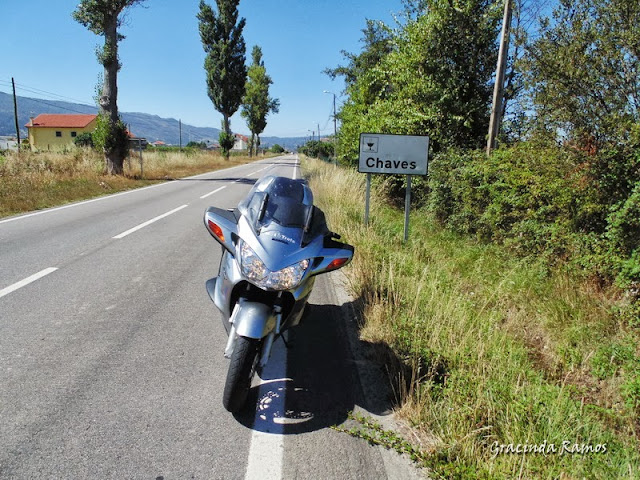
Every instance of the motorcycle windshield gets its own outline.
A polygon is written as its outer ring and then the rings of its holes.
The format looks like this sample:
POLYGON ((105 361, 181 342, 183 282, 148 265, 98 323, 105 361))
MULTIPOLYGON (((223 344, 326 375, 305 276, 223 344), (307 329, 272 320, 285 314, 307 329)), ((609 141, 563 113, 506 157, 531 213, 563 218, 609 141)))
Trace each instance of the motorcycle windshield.
POLYGON ((241 213, 247 217, 252 225, 258 228, 275 223, 283 227, 294 228, 304 228, 309 220, 313 202, 311 191, 302 181, 289 179, 284 177, 276 177, 270 176, 262 179, 257 182, 249 193, 246 199, 239 206, 241 213))

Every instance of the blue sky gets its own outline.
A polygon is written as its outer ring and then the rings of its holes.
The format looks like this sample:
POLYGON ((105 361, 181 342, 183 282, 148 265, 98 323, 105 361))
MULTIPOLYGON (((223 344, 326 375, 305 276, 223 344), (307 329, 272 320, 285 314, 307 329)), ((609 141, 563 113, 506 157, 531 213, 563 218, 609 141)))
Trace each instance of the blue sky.
MULTIPOLYGON (((261 46, 266 67, 274 82, 270 93, 281 101, 280 113, 269 116, 264 136, 309 136, 319 125, 322 135, 332 132, 332 95, 322 93, 325 89, 340 95, 344 87, 341 80, 333 81, 321 71, 344 62, 340 51, 358 52, 366 17, 394 25, 394 15, 402 12, 402 0, 241 0, 239 10, 247 22, 244 32, 248 63, 253 45, 261 46)), ((199 36, 197 18, 199 0, 147 0, 144 4, 128 9, 126 25, 120 30, 127 38, 120 43, 120 57, 123 67, 119 74, 118 107, 122 112, 141 112, 180 119, 187 124, 220 128, 221 116, 214 108, 207 95, 203 68, 204 54, 199 36)), ((2 60, 0 64, 0 91, 11 93, 11 77, 16 78, 17 95, 92 104, 101 67, 95 57, 96 46, 102 44, 102 37, 98 37, 73 20, 71 14, 80 0, 0 0, 2 60)), ((234 132, 249 133, 239 113, 231 117, 234 132)))

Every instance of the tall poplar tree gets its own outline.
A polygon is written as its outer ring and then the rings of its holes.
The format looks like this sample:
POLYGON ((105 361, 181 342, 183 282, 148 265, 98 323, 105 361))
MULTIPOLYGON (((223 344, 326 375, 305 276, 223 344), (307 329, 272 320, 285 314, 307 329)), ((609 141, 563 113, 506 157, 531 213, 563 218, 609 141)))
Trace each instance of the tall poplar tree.
POLYGON ((75 20, 97 35, 104 37, 104 47, 97 52, 98 61, 104 67, 103 82, 99 96, 100 112, 96 134, 97 144, 104 152, 107 174, 122 174, 124 160, 128 150, 128 138, 125 126, 119 117, 117 102, 117 74, 121 66, 118 56, 118 42, 126 38, 117 31, 123 20, 121 15, 127 8, 144 2, 144 0, 81 0, 72 15, 75 20))
POLYGON ((254 46, 252 52, 252 63, 248 69, 242 108, 241 114, 247 121, 251 134, 250 150, 249 155, 254 150, 257 155, 257 150, 260 143, 259 135, 263 132, 266 127, 266 118, 269 113, 277 113, 279 110, 279 100, 269 97, 269 86, 273 83, 270 77, 266 72, 266 69, 262 60, 262 52, 260 46, 254 46))
POLYGON ((242 32, 246 22, 244 18, 238 19, 238 8, 239 0, 216 0, 217 8, 217 13, 207 4, 201 0, 198 16, 200 36, 206 56, 204 64, 207 85, 208 95, 217 111, 223 115, 222 126, 219 141, 223 152, 227 158, 235 140, 230 127, 230 118, 240 107, 245 90, 245 82, 247 74, 245 63, 245 55, 246 49, 242 32))

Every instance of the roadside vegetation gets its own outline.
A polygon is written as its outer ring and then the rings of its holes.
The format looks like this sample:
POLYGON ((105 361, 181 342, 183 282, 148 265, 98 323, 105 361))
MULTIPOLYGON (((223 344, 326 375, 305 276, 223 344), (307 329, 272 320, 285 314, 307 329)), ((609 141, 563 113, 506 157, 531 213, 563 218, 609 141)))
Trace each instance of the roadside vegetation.
POLYGON ((106 174, 103 155, 89 148, 75 148, 68 152, 54 153, 10 152, 0 153, 0 217, 56 206, 71 202, 175 179, 241 164, 251 161, 248 156, 233 156, 228 160, 217 152, 210 152, 197 149, 146 151, 142 153, 143 162, 141 167, 139 154, 133 152, 123 164, 123 175, 115 176, 106 174))
POLYGON ((351 268, 345 269, 361 312, 360 338, 371 346, 393 384, 397 409, 418 435, 408 439, 421 451, 411 453, 438 478, 635 478, 640 470, 639 428, 640 386, 639 331, 628 319, 629 299, 616 285, 605 286, 565 264, 535 255, 516 255, 510 245, 498 245, 448 229, 427 206, 412 211, 410 240, 403 245, 403 213, 389 201, 387 183, 374 185, 369 228, 363 226, 364 175, 308 158, 302 165, 320 206, 325 210, 330 227, 357 248, 351 268), (544 448, 545 452, 508 453, 508 445, 544 448))

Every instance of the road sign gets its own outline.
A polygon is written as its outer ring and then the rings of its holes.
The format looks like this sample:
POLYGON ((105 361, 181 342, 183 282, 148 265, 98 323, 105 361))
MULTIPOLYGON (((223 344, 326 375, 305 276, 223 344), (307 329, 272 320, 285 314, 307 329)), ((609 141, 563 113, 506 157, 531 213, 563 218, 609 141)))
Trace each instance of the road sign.
POLYGON ((362 173, 394 174, 409 175, 427 175, 429 136, 396 135, 369 133, 360 133, 359 166, 358 171, 362 173))

